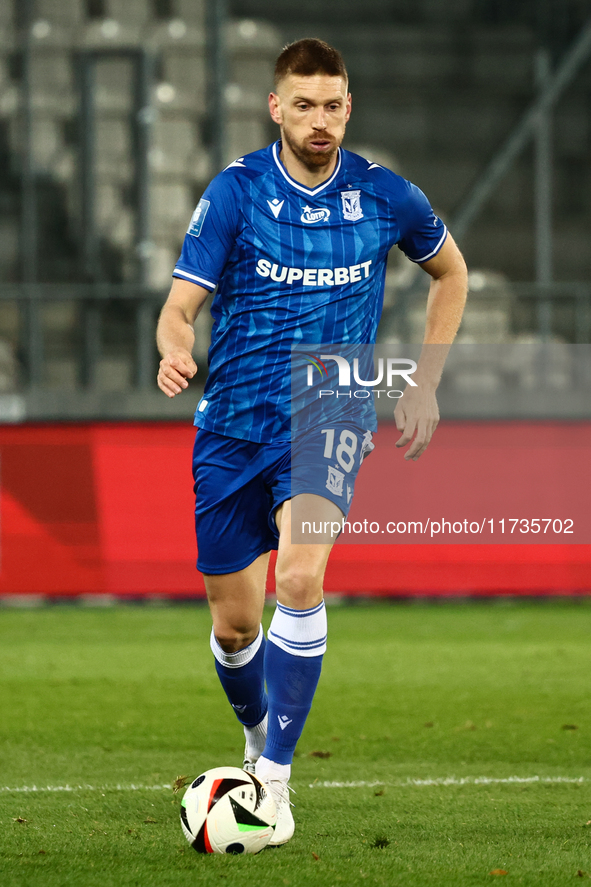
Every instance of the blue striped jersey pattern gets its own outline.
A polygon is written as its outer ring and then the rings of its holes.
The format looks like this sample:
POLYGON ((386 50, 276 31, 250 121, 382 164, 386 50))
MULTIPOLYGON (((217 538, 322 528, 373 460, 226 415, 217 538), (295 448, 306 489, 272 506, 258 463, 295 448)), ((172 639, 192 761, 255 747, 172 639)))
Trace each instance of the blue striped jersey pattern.
POLYGON ((216 292, 212 303, 213 329, 208 357, 209 373, 204 394, 196 410, 195 425, 223 435, 260 443, 290 439, 290 361, 292 348, 309 343, 374 344, 382 308, 387 253, 396 243, 412 261, 421 263, 436 255, 446 239, 446 229, 419 188, 392 172, 340 148, 333 176, 312 190, 290 177, 280 159, 281 142, 234 161, 209 184, 193 216, 173 275, 216 292))

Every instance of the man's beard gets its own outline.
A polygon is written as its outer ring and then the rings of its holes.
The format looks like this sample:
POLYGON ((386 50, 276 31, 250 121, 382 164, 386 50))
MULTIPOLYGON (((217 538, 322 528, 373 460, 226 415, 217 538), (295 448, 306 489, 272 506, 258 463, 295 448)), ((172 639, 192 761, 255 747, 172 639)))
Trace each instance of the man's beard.
MULTIPOLYGON (((295 156, 309 171, 313 172, 329 165, 334 157, 339 145, 331 139, 332 143, 331 148, 327 151, 318 152, 298 143, 293 139, 288 131, 285 128, 282 133, 282 137, 288 145, 295 156)), ((326 139, 330 139, 327 135, 322 137, 326 139)), ((316 138, 321 137, 318 134, 316 138)))

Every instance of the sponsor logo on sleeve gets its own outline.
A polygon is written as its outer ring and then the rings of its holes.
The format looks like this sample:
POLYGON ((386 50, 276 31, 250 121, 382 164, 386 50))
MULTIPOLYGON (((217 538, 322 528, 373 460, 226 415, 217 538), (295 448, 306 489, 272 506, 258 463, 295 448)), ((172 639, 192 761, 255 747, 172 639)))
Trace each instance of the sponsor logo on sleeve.
POLYGON ((199 237, 203 226, 204 221, 210 206, 210 201, 202 198, 199 202, 193 214, 187 233, 195 237, 199 237))

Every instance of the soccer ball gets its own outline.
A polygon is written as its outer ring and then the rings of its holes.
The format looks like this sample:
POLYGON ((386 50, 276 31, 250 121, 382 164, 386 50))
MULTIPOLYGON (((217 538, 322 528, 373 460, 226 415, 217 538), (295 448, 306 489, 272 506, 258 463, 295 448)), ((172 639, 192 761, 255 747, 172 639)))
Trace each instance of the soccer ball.
POLYGON ((193 848, 199 853, 238 854, 244 853, 255 854, 265 847, 273 835, 277 817, 275 803, 263 784, 254 775, 235 767, 219 767, 207 771, 196 778, 185 792, 181 804, 181 823, 185 836, 193 848))

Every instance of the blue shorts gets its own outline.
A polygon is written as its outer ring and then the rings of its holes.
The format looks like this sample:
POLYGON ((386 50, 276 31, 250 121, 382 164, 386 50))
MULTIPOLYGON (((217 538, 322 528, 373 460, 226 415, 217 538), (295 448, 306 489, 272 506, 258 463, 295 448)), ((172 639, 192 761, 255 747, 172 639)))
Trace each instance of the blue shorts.
POLYGON ((316 429, 308 432, 294 444, 289 440, 262 444, 228 437, 203 429, 197 431, 193 453, 193 469, 195 500, 195 524, 198 547, 197 569, 206 574, 225 574, 245 569, 260 555, 278 547, 279 536, 274 517, 276 509, 285 501, 300 493, 313 493, 333 501, 346 517, 350 506, 356 476, 363 457, 372 449, 371 432, 362 431, 351 426, 339 426, 331 429, 316 429))

